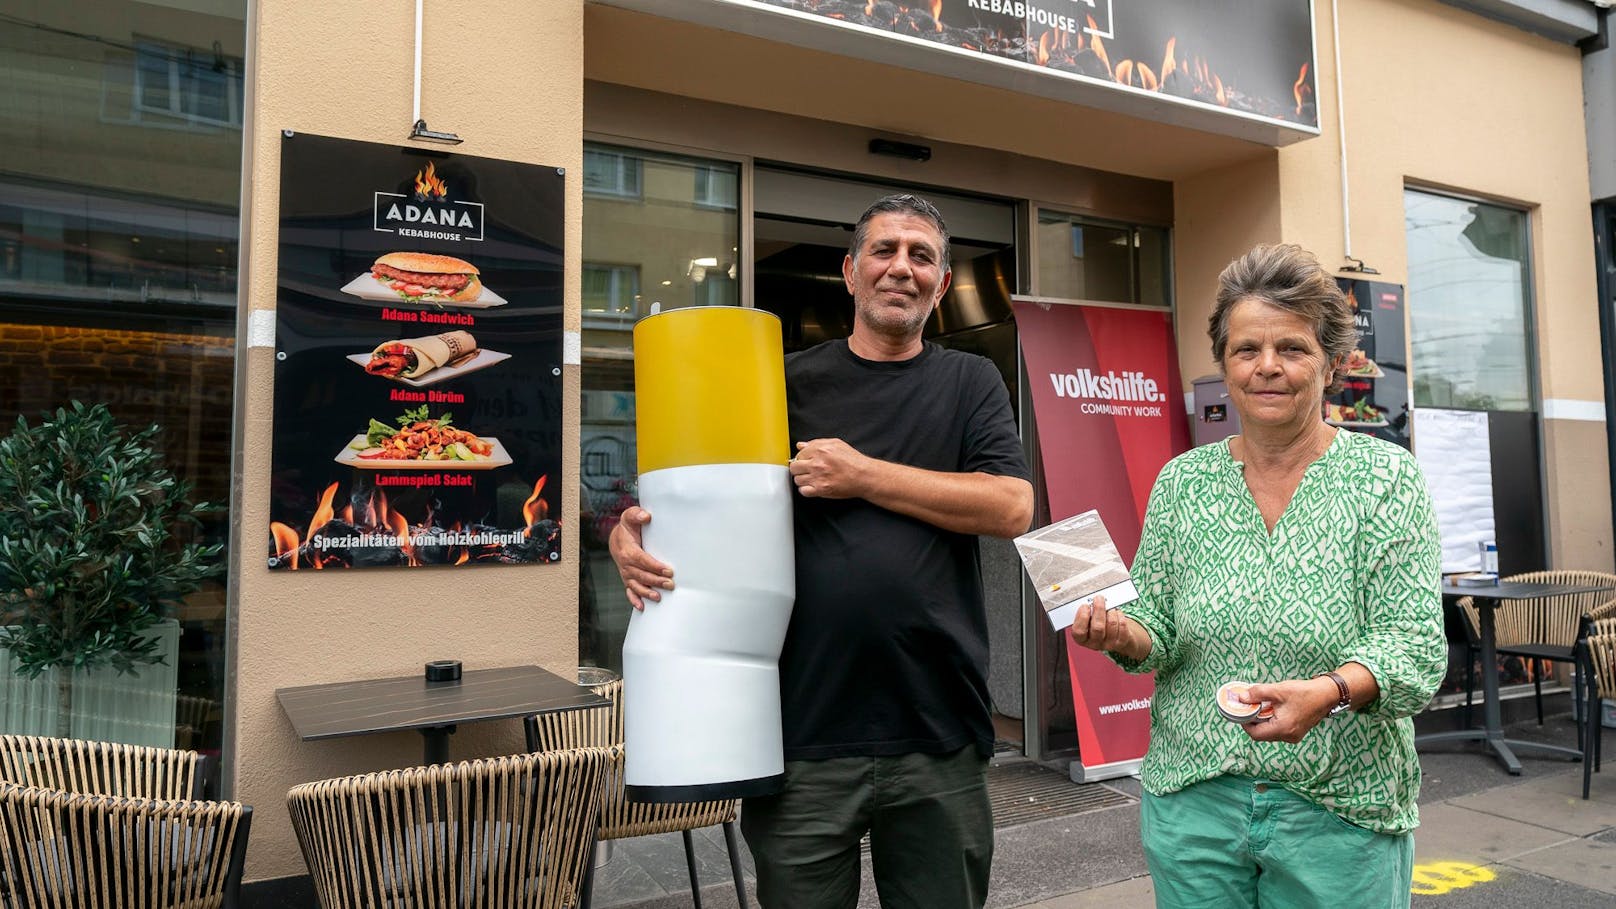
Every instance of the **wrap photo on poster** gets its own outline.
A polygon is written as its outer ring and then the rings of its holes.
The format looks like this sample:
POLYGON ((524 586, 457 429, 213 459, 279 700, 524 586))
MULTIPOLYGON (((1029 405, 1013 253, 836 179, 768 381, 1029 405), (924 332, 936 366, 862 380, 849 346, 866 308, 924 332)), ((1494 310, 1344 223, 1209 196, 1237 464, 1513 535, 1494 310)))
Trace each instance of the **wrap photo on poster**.
MULTIPOLYGON (((1161 311, 1016 300, 1013 306, 1038 428, 1039 452, 1052 521, 1093 509, 1101 515, 1124 562, 1131 565, 1138 547, 1149 493, 1163 465, 1190 446, 1171 315, 1161 311)), ((1099 768, 1142 759, 1149 743, 1149 707, 1154 688, 1152 676, 1126 674, 1106 656, 1083 648, 1066 646, 1082 768, 1099 768)))
POLYGON ((282 139, 268 566, 278 570, 552 563, 561 555, 563 224, 564 177, 558 168, 285 132, 282 139))
POLYGON ((1351 352, 1340 373, 1342 389, 1324 400, 1324 420, 1331 425, 1368 434, 1410 449, 1410 385, 1408 369, 1403 285, 1340 277, 1335 280, 1355 307, 1355 321, 1359 334, 1358 347, 1351 352))
POLYGON ((1165 0, 777 0, 727 0, 737 6, 762 6, 828 19, 845 28, 860 29, 937 45, 950 52, 978 55, 1061 78, 1154 95, 1169 101, 1310 129, 1317 129, 1312 4, 1307 0, 1275 0, 1255 5, 1243 0, 1203 0, 1194 4, 1165 0))

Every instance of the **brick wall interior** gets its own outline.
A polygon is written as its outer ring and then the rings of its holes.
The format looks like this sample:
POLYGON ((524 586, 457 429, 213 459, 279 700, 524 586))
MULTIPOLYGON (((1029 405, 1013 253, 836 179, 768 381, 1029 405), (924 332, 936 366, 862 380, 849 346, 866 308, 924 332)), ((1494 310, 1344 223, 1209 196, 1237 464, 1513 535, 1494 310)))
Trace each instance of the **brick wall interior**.
POLYGON ((170 469, 194 484, 196 498, 224 506, 228 496, 234 342, 233 337, 171 332, 8 323, 0 322, 0 414, 22 414, 35 423, 41 414, 75 400, 104 403, 119 421, 133 428, 158 423, 163 429, 161 439, 170 469))

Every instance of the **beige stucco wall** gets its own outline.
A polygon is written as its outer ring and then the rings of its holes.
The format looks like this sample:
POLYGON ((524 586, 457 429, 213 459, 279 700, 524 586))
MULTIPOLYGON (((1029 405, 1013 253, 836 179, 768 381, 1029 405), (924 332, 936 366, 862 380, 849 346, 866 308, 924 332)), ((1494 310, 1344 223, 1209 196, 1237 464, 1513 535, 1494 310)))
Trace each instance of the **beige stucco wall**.
MULTIPOLYGON (((283 806, 286 789, 299 782, 420 762, 422 741, 416 733, 310 743, 299 741, 278 705, 274 690, 285 686, 418 673, 429 658, 459 658, 470 668, 533 663, 567 673, 576 660, 576 537, 568 533, 560 565, 454 570, 269 573, 265 565, 273 369, 272 350, 247 346, 244 323, 239 371, 238 493, 235 508, 241 529, 232 572, 236 580, 232 749, 233 796, 256 807, 247 876, 258 879, 306 873, 283 806)), ((323 4, 316 11, 305 4, 259 0, 249 21, 251 106, 244 186, 244 296, 251 311, 271 311, 275 304, 280 130, 285 130, 404 145, 411 120, 413 13, 411 5, 323 4)), ((470 10, 429 3, 423 30, 422 114, 430 126, 466 137, 456 152, 566 167, 566 327, 576 332, 581 198, 582 0, 495 0, 470 10)), ((562 526, 574 527, 577 510, 577 366, 566 366, 562 526)), ((465 727, 451 739, 451 756, 457 759, 520 749, 518 722, 465 727)))

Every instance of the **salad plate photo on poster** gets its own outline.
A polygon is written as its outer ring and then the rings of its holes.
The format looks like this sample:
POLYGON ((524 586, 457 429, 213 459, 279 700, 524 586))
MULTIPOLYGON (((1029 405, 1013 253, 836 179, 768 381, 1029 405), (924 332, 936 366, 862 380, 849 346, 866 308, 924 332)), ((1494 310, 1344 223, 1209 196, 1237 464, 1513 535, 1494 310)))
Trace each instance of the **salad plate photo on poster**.
POLYGON ((271 570, 469 568, 497 565, 542 565, 560 562, 564 529, 561 524, 565 174, 558 168, 424 149, 282 132, 270 508, 266 559, 271 570))
POLYGON ((333 459, 339 463, 362 469, 398 469, 415 470, 426 469, 459 471, 464 470, 485 470, 510 465, 511 458, 497 438, 488 438, 480 440, 487 446, 484 454, 454 454, 438 459, 411 458, 405 455, 394 456, 391 452, 371 446, 365 435, 356 435, 346 448, 333 459))
POLYGON ((1329 403, 1325 405, 1325 423, 1347 428, 1377 428, 1389 425, 1382 412, 1366 399, 1360 399, 1352 405, 1345 405, 1329 403))

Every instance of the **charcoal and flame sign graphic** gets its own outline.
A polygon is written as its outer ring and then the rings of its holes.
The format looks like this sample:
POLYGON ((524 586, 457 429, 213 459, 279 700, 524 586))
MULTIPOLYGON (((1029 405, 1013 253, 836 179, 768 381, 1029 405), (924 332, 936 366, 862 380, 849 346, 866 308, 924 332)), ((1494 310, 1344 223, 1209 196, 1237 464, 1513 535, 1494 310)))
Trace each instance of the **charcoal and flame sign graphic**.
POLYGON ((1480 883, 1496 880, 1496 874, 1491 868, 1454 861, 1414 865, 1411 892, 1415 895, 1442 895, 1455 890, 1468 888, 1480 883))

